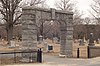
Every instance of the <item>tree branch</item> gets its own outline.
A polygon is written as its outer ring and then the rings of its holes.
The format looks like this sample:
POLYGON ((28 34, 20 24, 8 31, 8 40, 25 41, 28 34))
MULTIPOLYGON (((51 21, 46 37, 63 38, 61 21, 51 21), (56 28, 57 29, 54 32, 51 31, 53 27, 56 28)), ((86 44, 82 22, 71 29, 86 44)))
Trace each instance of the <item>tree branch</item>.
POLYGON ((21 17, 22 14, 18 16, 13 22, 13 24, 15 24, 17 20, 21 17))

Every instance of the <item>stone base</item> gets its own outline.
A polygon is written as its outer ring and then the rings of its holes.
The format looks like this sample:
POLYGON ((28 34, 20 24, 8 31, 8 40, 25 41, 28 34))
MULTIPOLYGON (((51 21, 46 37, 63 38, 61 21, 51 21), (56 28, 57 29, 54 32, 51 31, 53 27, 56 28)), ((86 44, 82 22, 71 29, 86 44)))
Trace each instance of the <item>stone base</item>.
POLYGON ((95 46, 95 44, 93 43, 89 43, 88 46, 95 46))
POLYGON ((98 46, 74 46, 73 49, 73 57, 76 58, 87 58, 100 57, 100 47, 98 46), (78 50, 79 50, 79 51, 78 52, 78 50))
POLYGON ((87 58, 88 57, 87 50, 87 46, 81 46, 77 45, 79 46, 73 46, 73 56, 74 58, 78 58, 78 48, 79 50, 79 58, 87 58))
POLYGON ((89 57, 91 58, 96 57, 100 57, 100 47, 96 46, 91 46, 93 47, 89 47, 89 57))
POLYGON ((66 56, 67 55, 63 55, 59 54, 60 59, 61 58, 65 58, 66 56))
POLYGON ((79 44, 79 46, 85 46, 85 44, 79 44))
POLYGON ((64 55, 68 58, 72 58, 73 57, 72 52, 72 50, 65 50, 67 51, 63 51, 62 54, 60 51, 60 55, 64 55))

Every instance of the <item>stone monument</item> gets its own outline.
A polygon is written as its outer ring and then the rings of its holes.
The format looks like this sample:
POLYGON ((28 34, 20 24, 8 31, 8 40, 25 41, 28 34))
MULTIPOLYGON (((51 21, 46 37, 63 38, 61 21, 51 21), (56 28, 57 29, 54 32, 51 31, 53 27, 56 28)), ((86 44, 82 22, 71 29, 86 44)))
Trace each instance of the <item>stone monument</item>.
POLYGON ((43 41, 43 36, 41 34, 39 37, 39 43, 40 45, 43 41))
POLYGON ((84 41, 85 40, 81 39, 79 41, 79 46, 84 46, 84 41))
POLYGON ((93 33, 90 33, 89 39, 89 43, 88 46, 94 46, 94 40, 93 33))
POLYGON ((23 31, 22 38, 22 44, 23 42, 22 46, 25 50, 26 47, 26 49, 30 48, 31 49, 37 49, 36 46, 37 42, 36 44, 37 38, 37 30, 36 23, 39 23, 41 21, 46 21, 57 20, 55 21, 59 22, 60 26, 60 43, 61 45, 60 54, 65 55, 69 57, 70 56, 72 56, 72 50, 73 34, 73 26, 72 28, 73 24, 72 26, 73 17, 73 13, 71 12, 66 12, 61 10, 57 10, 50 8, 52 9, 44 9, 36 7, 31 6, 27 6, 27 7, 22 8, 22 33, 23 31))

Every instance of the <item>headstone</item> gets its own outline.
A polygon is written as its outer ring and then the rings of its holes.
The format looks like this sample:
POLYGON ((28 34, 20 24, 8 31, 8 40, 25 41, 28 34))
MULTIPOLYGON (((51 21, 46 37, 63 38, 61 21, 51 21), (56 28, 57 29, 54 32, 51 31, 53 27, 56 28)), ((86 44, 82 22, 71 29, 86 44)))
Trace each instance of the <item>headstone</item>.
POLYGON ((39 37, 39 43, 42 43, 43 41, 43 36, 41 34, 39 37))
POLYGON ((84 45, 84 40, 82 39, 79 40, 79 45, 82 46, 84 45))
POLYGON ((13 40, 10 41, 10 46, 8 47, 12 48, 16 47, 15 41, 13 40))
POLYGON ((88 46, 94 46, 94 40, 93 33, 90 33, 89 39, 89 43, 88 46))
POLYGON ((53 40, 54 43, 58 43, 58 38, 56 37, 54 37, 53 40))

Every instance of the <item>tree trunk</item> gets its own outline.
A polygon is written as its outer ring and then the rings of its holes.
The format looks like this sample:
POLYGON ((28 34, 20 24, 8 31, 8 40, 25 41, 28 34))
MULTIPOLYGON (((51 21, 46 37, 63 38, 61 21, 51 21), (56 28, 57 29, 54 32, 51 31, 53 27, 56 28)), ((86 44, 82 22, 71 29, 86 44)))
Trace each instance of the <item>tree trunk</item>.
POLYGON ((8 44, 10 44, 10 40, 12 40, 13 36, 13 25, 9 25, 7 28, 6 26, 7 30, 7 38, 8 44))

